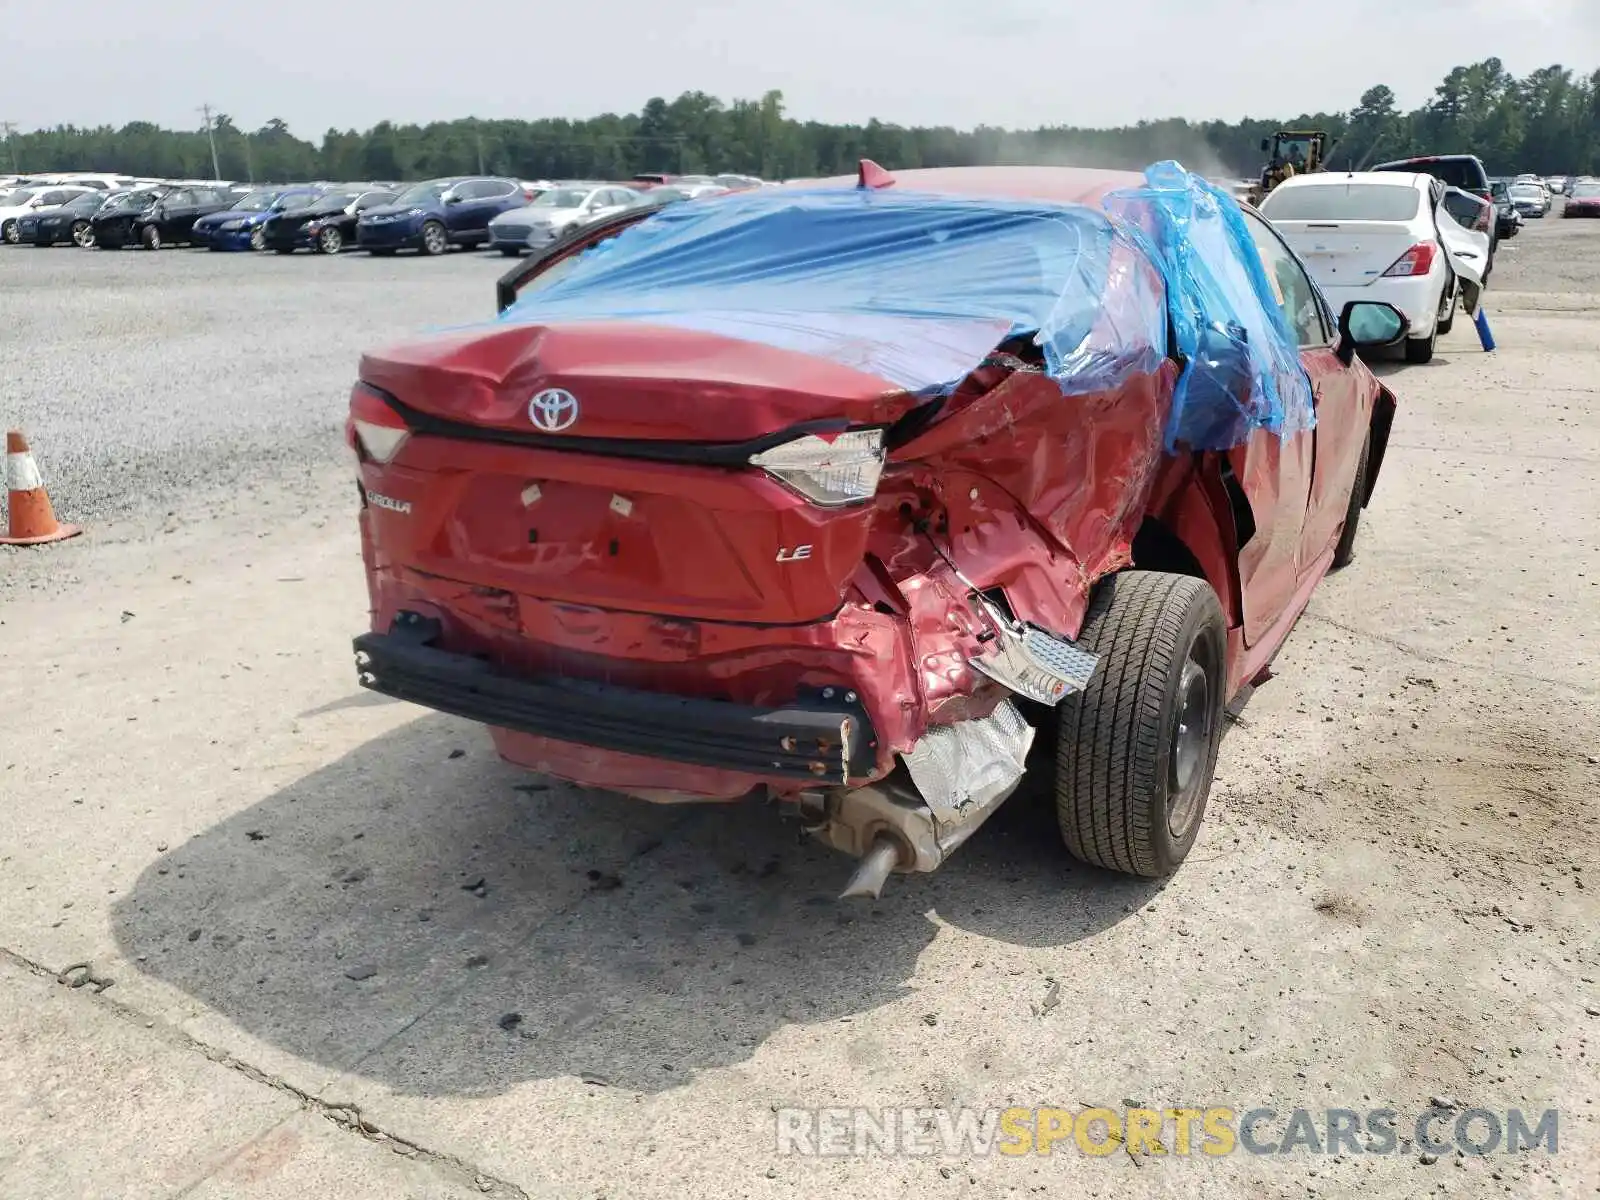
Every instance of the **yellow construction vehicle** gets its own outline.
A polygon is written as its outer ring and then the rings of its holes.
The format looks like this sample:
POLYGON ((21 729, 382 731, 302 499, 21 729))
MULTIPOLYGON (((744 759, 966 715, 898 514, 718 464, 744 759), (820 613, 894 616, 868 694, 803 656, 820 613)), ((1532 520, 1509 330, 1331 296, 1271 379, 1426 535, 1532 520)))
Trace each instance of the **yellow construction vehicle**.
POLYGON ((1266 195, 1286 179, 1302 174, 1325 170, 1328 136, 1325 131, 1284 130, 1261 142, 1261 149, 1271 156, 1250 191, 1249 200, 1252 205, 1259 205, 1266 195))

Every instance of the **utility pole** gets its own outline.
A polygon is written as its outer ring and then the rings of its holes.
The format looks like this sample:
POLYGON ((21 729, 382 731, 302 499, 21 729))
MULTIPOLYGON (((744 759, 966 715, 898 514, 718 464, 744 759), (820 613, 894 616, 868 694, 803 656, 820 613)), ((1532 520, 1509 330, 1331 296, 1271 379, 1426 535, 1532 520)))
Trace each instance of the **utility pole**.
POLYGON ((14 175, 18 172, 13 141, 14 136, 18 128, 17 122, 9 121, 0 121, 0 131, 4 132, 11 170, 14 175))
POLYGON ((215 141, 211 109, 208 103, 201 105, 199 111, 203 113, 213 165, 213 179, 220 179, 220 168, 215 141))

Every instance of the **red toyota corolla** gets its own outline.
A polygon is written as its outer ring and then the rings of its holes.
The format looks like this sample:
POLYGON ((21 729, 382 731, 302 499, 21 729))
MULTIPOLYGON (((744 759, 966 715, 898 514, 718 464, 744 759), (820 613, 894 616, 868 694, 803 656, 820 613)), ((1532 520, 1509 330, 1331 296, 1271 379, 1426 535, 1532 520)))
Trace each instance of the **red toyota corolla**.
POLYGON ((502 279, 499 318, 364 356, 350 405, 372 626, 354 642, 364 686, 488 725, 501 756, 534 771, 655 801, 778 798, 826 842, 861 860, 845 894, 876 894, 891 871, 933 871, 1016 787, 1028 764, 1051 775, 1065 845, 1084 861, 1149 877, 1173 871, 1195 842, 1217 758, 1224 705, 1267 669, 1324 573, 1346 562, 1388 440, 1395 400, 1354 356, 1357 348, 1398 343, 1406 320, 1387 304, 1355 303, 1335 319, 1295 257, 1261 218, 1171 163, 1141 175, 1049 168, 976 168, 887 173, 865 162, 859 176, 630 212, 574 232, 502 279), (1036 732, 1054 744, 1029 760, 1036 732))

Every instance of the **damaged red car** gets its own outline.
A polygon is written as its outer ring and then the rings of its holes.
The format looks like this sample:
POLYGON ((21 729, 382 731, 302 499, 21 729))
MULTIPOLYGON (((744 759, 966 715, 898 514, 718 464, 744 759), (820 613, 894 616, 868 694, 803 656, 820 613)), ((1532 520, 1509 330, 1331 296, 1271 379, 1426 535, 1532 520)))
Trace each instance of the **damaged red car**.
POLYGON ((1051 168, 964 168, 889 173, 863 162, 860 175, 632 212, 575 231, 501 280, 499 317, 364 355, 346 433, 357 457, 372 629, 354 641, 363 686, 485 724, 505 760, 553 777, 661 802, 774 798, 857 864, 845 893, 876 895, 891 872, 933 871, 1015 790, 1026 769, 1049 770, 1065 847, 1085 862, 1148 877, 1172 872, 1196 842, 1217 757, 1225 705, 1268 669, 1323 574, 1346 562, 1383 458, 1396 403, 1355 354, 1405 337, 1406 319, 1388 304, 1353 303, 1336 316, 1268 223, 1173 163, 1138 174, 1051 168))

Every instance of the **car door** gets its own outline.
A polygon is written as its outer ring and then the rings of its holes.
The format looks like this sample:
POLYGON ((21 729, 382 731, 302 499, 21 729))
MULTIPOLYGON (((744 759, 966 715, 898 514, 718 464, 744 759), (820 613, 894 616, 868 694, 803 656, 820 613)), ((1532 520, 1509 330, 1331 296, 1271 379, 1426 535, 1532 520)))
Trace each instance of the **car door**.
POLYGON ((346 236, 353 237, 360 215, 368 209, 393 204, 397 197, 396 193, 385 191, 371 191, 359 196, 339 219, 339 227, 346 236))
MULTIPOLYGON (((1244 614, 1244 637, 1247 645, 1260 641, 1295 602, 1302 574, 1302 543, 1314 471, 1314 443, 1311 431, 1285 436, 1258 428, 1245 443, 1228 452, 1226 461, 1248 502, 1255 529, 1239 550, 1239 571, 1244 614)), ((1326 342, 1320 297, 1296 259, 1263 219, 1250 212, 1244 213, 1281 311, 1299 340, 1319 338, 1326 342)), ((1314 389, 1324 385, 1325 365, 1314 357, 1308 365, 1314 389)), ((1327 360, 1338 363, 1329 352, 1327 360)))
POLYGON ((176 189, 162 198, 150 215, 148 223, 154 225, 164 240, 175 240, 175 230, 182 227, 186 233, 193 223, 194 192, 189 189, 176 189))
POLYGON ((1497 211, 1493 200, 1486 204, 1474 194, 1440 185, 1434 198, 1435 227, 1456 275, 1470 284, 1480 287, 1487 268, 1491 239, 1490 233, 1497 220, 1497 211))
POLYGON ((522 189, 508 181, 500 180, 480 180, 476 186, 480 197, 475 203, 474 222, 471 230, 476 233, 486 233, 490 221, 513 206, 513 197, 520 201, 522 189))
POLYGON ((446 224, 454 237, 468 236, 486 230, 493 206, 488 202, 489 181, 479 180, 469 180, 458 185, 453 191, 455 202, 446 205, 446 224))
POLYGON ((1247 212, 1246 218, 1285 316, 1299 343, 1300 359, 1312 381, 1316 423, 1311 431, 1296 436, 1309 460, 1309 482, 1300 534, 1293 552, 1295 577, 1301 583, 1326 570, 1339 534, 1370 421, 1374 389, 1365 368, 1357 364, 1347 367, 1337 357, 1337 321, 1294 253, 1267 221, 1247 212))

